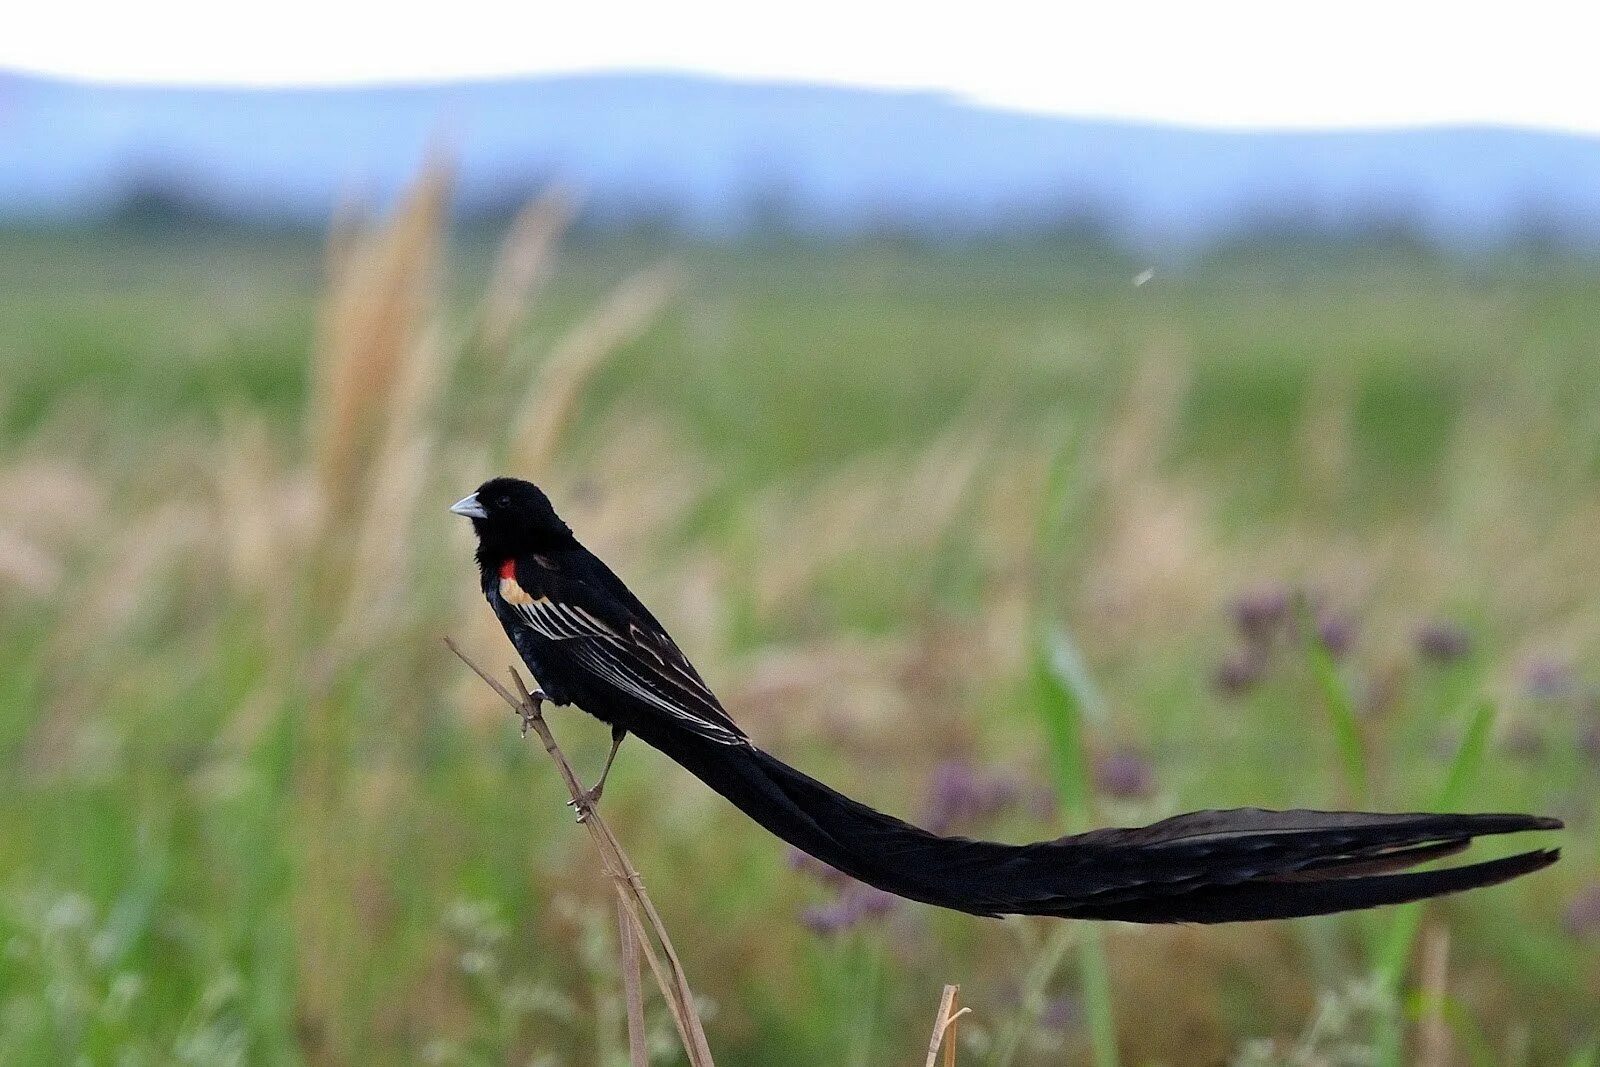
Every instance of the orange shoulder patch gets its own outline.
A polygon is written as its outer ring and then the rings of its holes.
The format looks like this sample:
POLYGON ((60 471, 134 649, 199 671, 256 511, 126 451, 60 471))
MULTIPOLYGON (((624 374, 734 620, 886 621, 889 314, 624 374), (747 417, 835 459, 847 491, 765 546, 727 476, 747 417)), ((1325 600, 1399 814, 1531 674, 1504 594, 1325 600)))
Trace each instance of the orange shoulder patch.
POLYGON ((514 559, 507 559, 499 569, 499 593, 502 599, 508 603, 517 606, 526 606, 532 603, 532 598, 520 585, 516 579, 516 565, 514 559))

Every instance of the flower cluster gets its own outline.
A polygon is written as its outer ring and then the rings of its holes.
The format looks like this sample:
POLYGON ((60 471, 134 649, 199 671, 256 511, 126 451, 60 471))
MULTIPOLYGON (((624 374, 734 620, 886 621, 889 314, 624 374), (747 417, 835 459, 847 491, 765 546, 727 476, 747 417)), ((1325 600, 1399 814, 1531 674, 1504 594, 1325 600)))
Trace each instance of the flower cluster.
MULTIPOLYGON (((1317 639, 1334 659, 1343 659, 1354 650, 1359 634, 1354 618, 1325 604, 1319 597, 1277 583, 1248 591, 1233 600, 1228 611, 1238 643, 1219 660, 1213 673, 1213 687, 1223 696, 1238 697, 1251 691, 1264 680, 1280 654, 1301 645, 1305 638, 1298 603, 1304 603, 1317 639)), ((1470 657, 1474 647, 1468 630, 1449 620, 1430 620, 1419 624, 1413 632, 1412 645, 1415 655, 1425 662, 1443 666, 1470 657)), ((1555 689, 1559 684, 1557 673, 1546 670, 1539 674, 1539 689, 1555 689)))

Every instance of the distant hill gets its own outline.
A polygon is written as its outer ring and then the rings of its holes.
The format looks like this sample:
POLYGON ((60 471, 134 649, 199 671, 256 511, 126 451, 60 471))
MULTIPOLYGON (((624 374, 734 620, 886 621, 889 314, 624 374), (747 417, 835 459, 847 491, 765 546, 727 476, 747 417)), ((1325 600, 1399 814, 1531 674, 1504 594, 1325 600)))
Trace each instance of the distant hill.
POLYGON ((716 234, 758 224, 824 232, 877 228, 956 234, 1013 227, 1070 226, 1098 219, 1120 237, 1175 248, 1260 225, 1339 228, 1396 220, 1454 244, 1492 242, 1527 228, 1575 245, 1600 246, 1600 139, 1486 127, 1362 132, 1236 133, 1032 115, 974 106, 946 96, 640 74, 561 77, 440 85, 302 90, 120 88, 0 74, 0 219, 78 218, 130 204, 196 203, 222 216, 316 221, 343 195, 384 200, 413 174, 431 143, 445 147, 458 162, 463 202, 488 211, 558 176, 585 191, 596 218, 654 218, 716 234))

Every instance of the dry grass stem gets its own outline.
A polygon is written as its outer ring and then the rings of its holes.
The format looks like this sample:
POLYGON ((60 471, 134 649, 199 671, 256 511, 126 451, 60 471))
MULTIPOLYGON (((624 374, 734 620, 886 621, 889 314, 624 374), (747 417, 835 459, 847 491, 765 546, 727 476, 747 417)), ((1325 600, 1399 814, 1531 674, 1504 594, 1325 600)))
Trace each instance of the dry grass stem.
POLYGON ((606 358, 645 329, 666 303, 675 286, 675 275, 664 267, 638 273, 622 283, 595 310, 569 330, 554 346, 524 399, 514 421, 510 459, 515 468, 528 474, 544 471, 575 412, 584 387, 606 358))
POLYGON ((619 898, 617 905, 619 928, 619 943, 626 1008, 628 1040, 631 1067, 648 1067, 648 1050, 640 972, 639 945, 626 907, 619 898))
POLYGON ((520 698, 467 657, 451 639, 445 638, 446 646, 493 689, 519 715, 525 730, 530 729, 538 735, 568 788, 581 822, 588 830, 599 851, 603 869, 613 881, 621 908, 626 913, 635 935, 635 943, 642 952, 665 999, 692 1067, 711 1067, 713 1061, 687 978, 664 926, 637 873, 615 836, 586 798, 585 791, 541 714, 541 700, 531 695, 514 667, 509 670, 520 698))
POLYGON ((944 1047, 944 1067, 954 1067, 956 1061, 957 1039, 957 1021, 959 1017, 970 1012, 970 1008, 956 1008, 959 991, 959 985, 948 984, 944 987, 924 1067, 935 1067, 940 1047, 944 1047))
POLYGON ((555 257, 555 245, 567 228, 577 207, 576 199, 565 189, 553 188, 525 206, 516 216, 502 242, 485 295, 481 317, 480 340, 482 347, 497 359, 503 361, 525 317, 532 298, 551 275, 555 257))
POLYGON ((362 474, 375 459, 393 410, 409 406, 402 390, 418 388, 413 376, 419 373, 419 337, 433 300, 442 248, 442 225, 449 185, 448 171, 435 165, 426 172, 385 227, 353 244, 341 257, 326 300, 314 372, 311 429, 312 452, 324 506, 337 511, 352 504, 362 484, 362 474))
POLYGON ((1429 928, 1424 939, 1421 971, 1422 987, 1422 1017, 1419 1024, 1417 1059, 1418 1067, 1443 1067, 1452 1061, 1450 1057, 1450 1036, 1444 1009, 1447 994, 1449 943, 1449 933, 1437 926, 1429 928))

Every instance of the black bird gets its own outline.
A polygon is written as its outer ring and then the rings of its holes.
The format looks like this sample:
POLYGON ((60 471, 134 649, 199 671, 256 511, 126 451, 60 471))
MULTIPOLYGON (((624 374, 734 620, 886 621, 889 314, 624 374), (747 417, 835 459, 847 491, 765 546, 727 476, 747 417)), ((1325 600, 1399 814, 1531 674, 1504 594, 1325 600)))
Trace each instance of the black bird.
POLYGON ((474 522, 483 592, 548 701, 577 705, 612 727, 613 748, 591 797, 597 800, 618 747, 630 732, 668 756, 776 836, 846 874, 901 897, 977 915, 1027 914, 1149 923, 1267 920, 1390 905, 1498 883, 1555 863, 1558 850, 1540 850, 1454 868, 1406 871, 1415 865, 1462 851, 1475 836, 1561 828, 1557 819, 1515 814, 1389 814, 1248 809, 1194 812, 1140 828, 1103 829, 1022 846, 938 836, 848 798, 758 748, 737 725, 655 617, 605 564, 581 545, 538 487, 517 479, 495 478, 450 508, 474 522))

